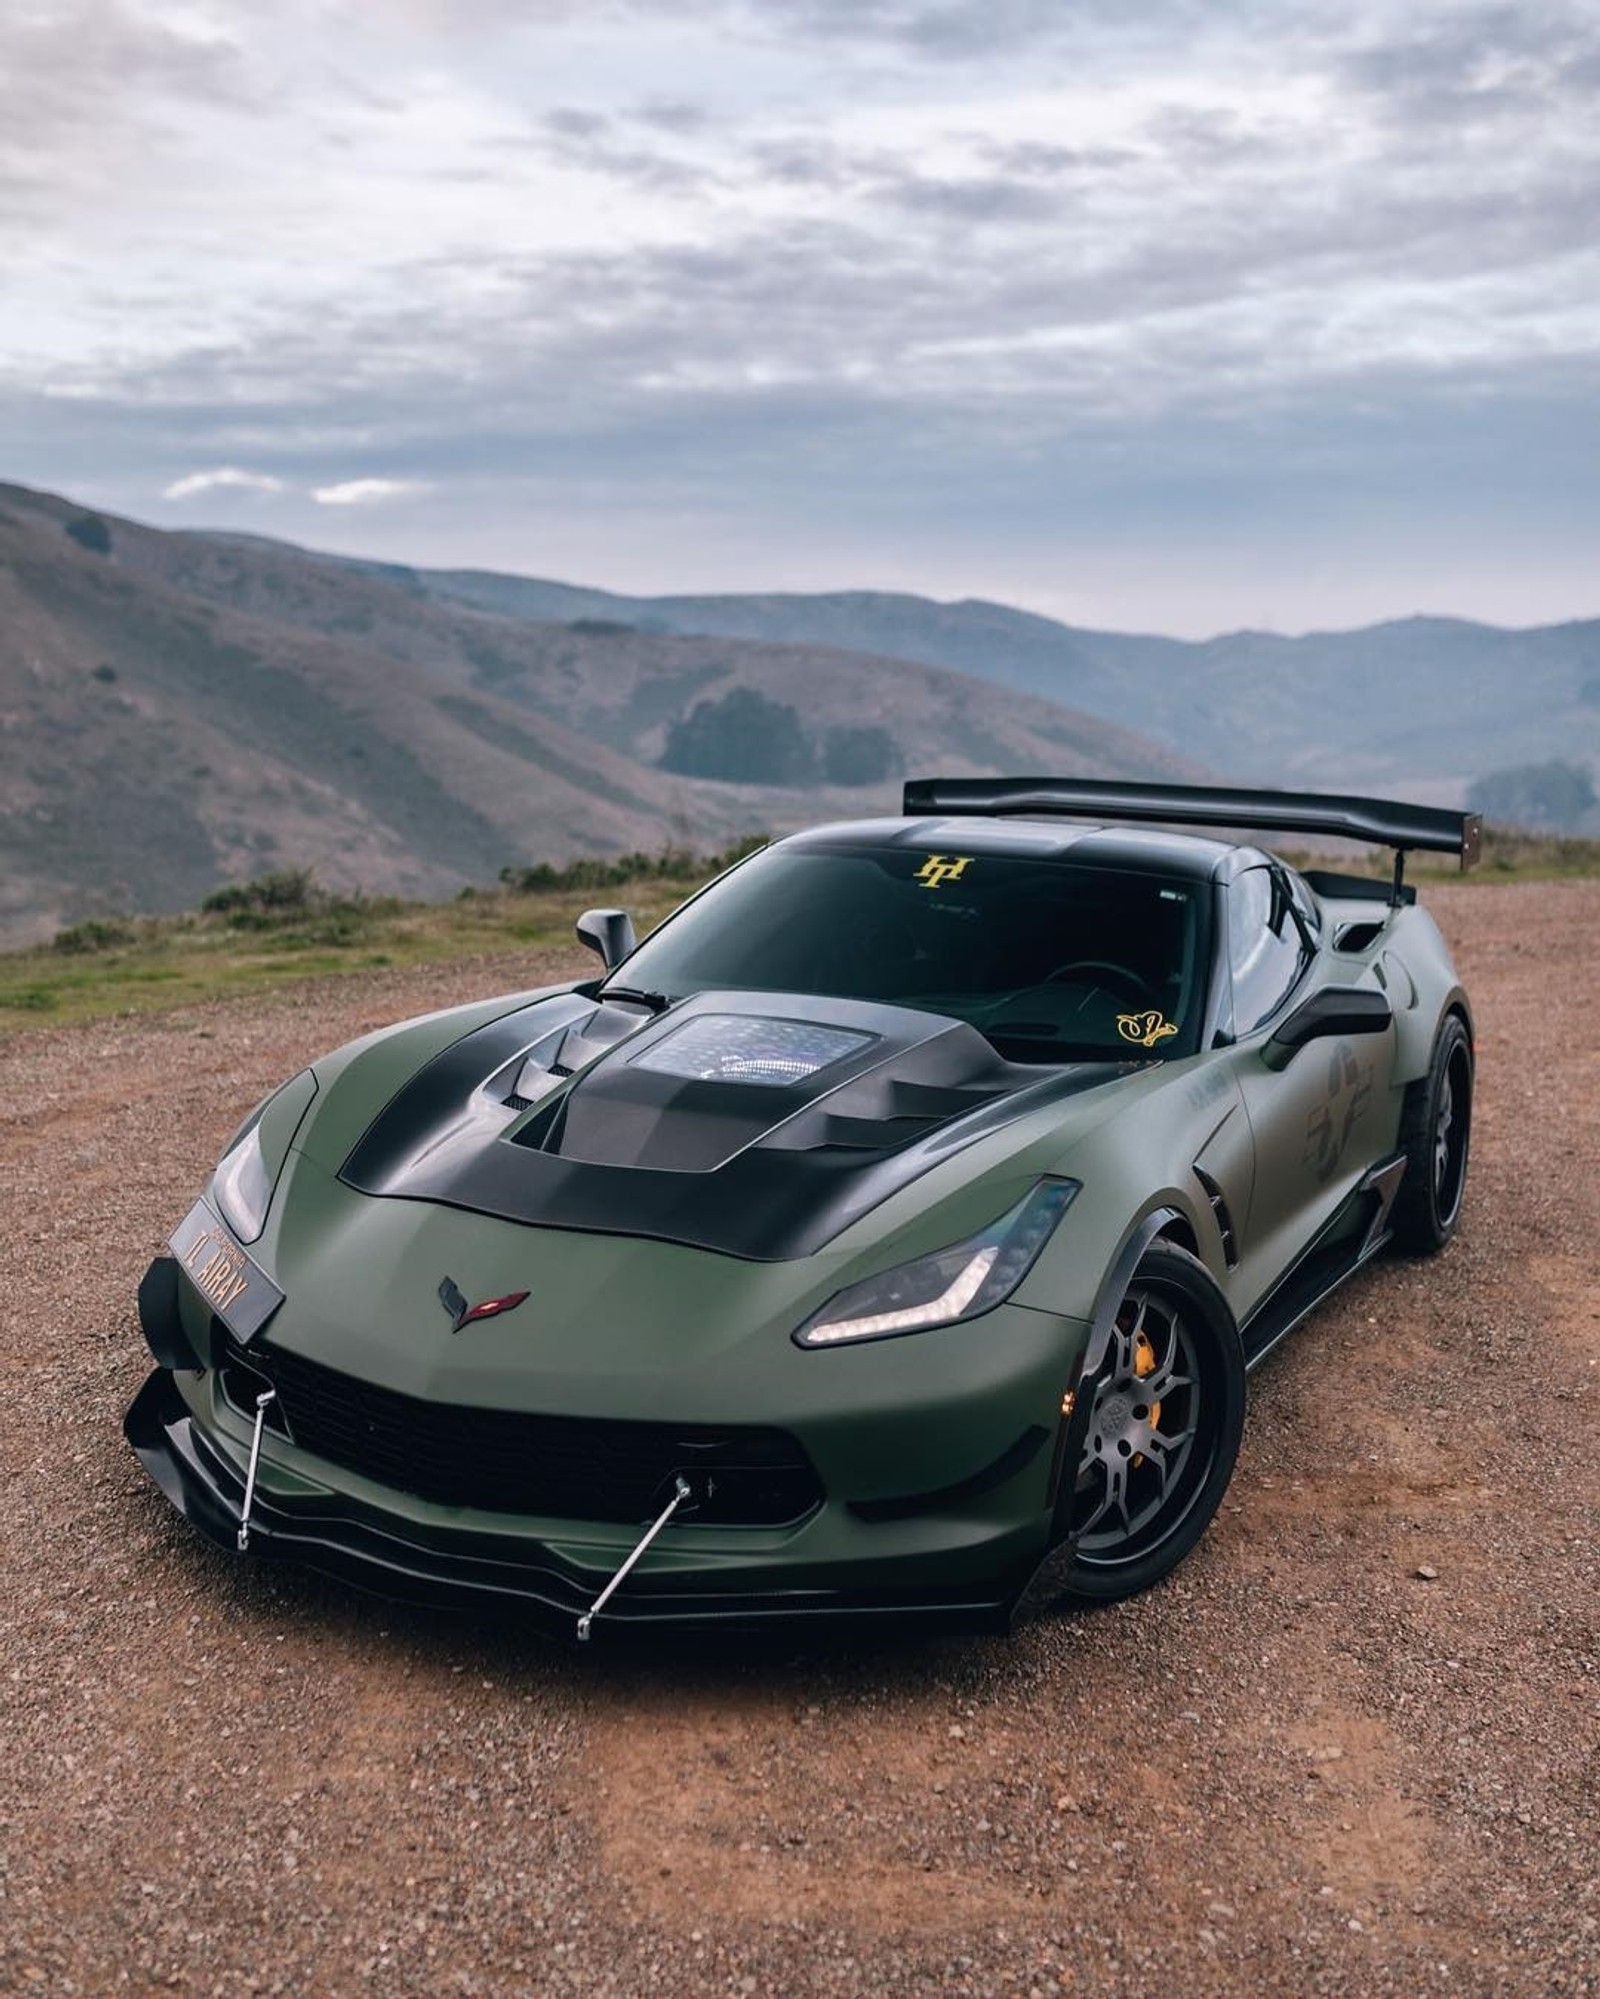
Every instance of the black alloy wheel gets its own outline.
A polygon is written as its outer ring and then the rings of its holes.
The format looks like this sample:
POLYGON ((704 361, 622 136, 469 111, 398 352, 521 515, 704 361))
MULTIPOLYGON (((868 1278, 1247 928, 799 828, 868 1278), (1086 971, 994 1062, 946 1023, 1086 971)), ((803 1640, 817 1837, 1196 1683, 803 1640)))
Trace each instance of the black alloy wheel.
POLYGON ((1245 1368, 1240 1339, 1226 1300, 1202 1263, 1177 1245, 1157 1241, 1142 1259, 1118 1311, 1106 1355, 1096 1375, 1079 1388, 1090 1404, 1066 1527, 1075 1544, 1065 1585, 1066 1595, 1108 1601, 1134 1594, 1167 1575, 1195 1545, 1216 1511, 1238 1455, 1245 1407, 1245 1368))
POLYGON ((1455 1234, 1462 1212, 1469 1154, 1473 1087, 1473 1051, 1465 1023, 1454 1013, 1446 1016, 1437 1035, 1427 1077, 1407 1088, 1399 1141, 1406 1158, 1406 1170, 1393 1211, 1394 1238, 1399 1247, 1425 1256, 1439 1252, 1455 1234))

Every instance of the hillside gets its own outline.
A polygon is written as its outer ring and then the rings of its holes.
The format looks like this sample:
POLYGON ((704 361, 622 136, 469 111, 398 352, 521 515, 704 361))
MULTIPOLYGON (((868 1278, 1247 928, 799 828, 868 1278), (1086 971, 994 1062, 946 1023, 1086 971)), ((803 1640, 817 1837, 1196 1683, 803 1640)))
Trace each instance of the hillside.
POLYGON ((973 601, 947 603, 889 593, 633 597, 484 572, 404 571, 407 582, 436 602, 470 604, 506 617, 623 619, 649 629, 864 650, 935 663, 1059 701, 1130 728, 1237 781, 1421 790, 1455 798, 1472 779, 1498 768, 1562 757, 1600 768, 1600 619, 1520 631, 1443 618, 1413 618, 1350 632, 1289 637, 1245 631, 1199 643, 1074 628, 1002 605, 973 601))
MULTIPOLYGON (((887 732, 903 768, 979 772, 1012 769, 1367 788, 1457 803, 1481 774, 1558 759, 1600 772, 1600 621, 1518 632, 1438 618, 1297 638, 1242 632, 1204 643, 1078 630, 999 605, 880 594, 630 597, 530 578, 351 561, 247 536, 160 532, 15 486, 0 486, 0 942, 24 942, 86 915, 183 909, 220 882, 284 866, 312 866, 331 887, 441 897, 510 863, 685 844, 715 848, 745 832, 893 808, 898 784, 786 788, 681 777, 658 767, 669 728, 697 704, 742 686, 795 707, 807 732, 864 724, 887 732)), ((1600 830, 1580 808, 1573 830, 1600 830)))
POLYGON ((284 866, 312 866, 333 886, 438 896, 494 877, 505 863, 686 843, 713 848, 748 830, 892 808, 897 786, 787 790, 683 778, 655 768, 668 723, 698 700, 744 684, 797 707, 807 728, 866 722, 887 728, 907 765, 973 771, 1043 766, 1103 775, 1193 775, 1196 767, 1127 731, 935 666, 799 645, 525 623, 433 597, 412 575, 352 566, 273 543, 155 531, 121 519, 89 517, 70 500, 0 486, 0 938, 18 943, 85 915, 189 907, 218 882, 284 866))

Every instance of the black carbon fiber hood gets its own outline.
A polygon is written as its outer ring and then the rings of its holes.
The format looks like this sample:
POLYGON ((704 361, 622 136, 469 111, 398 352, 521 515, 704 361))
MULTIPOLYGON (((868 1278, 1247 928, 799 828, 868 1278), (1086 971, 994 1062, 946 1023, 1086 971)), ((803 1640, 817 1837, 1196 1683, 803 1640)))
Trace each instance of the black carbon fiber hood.
POLYGON ((1019 1115, 1121 1075, 1120 1063, 1076 1064, 1045 1069, 1008 1063, 976 1029, 947 1017, 894 1006, 803 995, 729 992, 696 994, 654 1019, 636 1008, 566 994, 543 1000, 476 1031, 424 1066, 376 1118, 340 1170, 346 1184, 368 1194, 438 1202, 524 1224, 648 1237, 765 1261, 807 1255, 933 1165, 1019 1115))

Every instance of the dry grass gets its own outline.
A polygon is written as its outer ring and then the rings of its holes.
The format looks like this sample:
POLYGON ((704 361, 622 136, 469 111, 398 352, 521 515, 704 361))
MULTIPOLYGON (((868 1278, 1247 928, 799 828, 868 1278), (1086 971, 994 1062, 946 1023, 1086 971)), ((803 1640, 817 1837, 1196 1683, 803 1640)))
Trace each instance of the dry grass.
MULTIPOLYGON (((1600 839, 1536 833, 1517 828, 1489 825, 1484 828, 1481 856, 1477 868, 1466 876, 1469 881, 1562 879, 1600 874, 1600 839)), ((1361 848, 1339 858, 1336 865, 1344 872, 1387 880, 1392 870, 1392 857, 1386 849, 1361 848)), ((1443 855, 1413 854, 1407 856, 1406 877, 1410 881, 1460 878, 1458 863, 1443 855)), ((1286 850, 1283 857, 1298 867, 1329 867, 1329 854, 1286 850)))
POLYGON ((59 933, 53 943, 0 954, 0 1029, 155 1011, 332 974, 460 961, 522 949, 569 948, 578 916, 592 905, 628 906, 641 935, 653 927, 729 858, 684 856, 680 865, 611 884, 569 885, 557 874, 555 886, 470 892, 440 905, 385 897, 342 897, 319 890, 309 877, 279 876, 210 898, 211 907, 181 916, 88 920, 59 933))
MULTIPOLYGON (((598 863, 580 863, 565 871, 538 869, 519 882, 437 903, 325 893, 307 875, 281 874, 209 898, 205 910, 175 917, 92 919, 61 932, 52 944, 0 953, 0 1029, 154 1011, 319 976, 465 960, 515 949, 563 948, 571 943, 575 919, 590 905, 627 905, 642 936, 743 848, 712 858, 680 854, 630 857, 638 870, 622 881, 603 881, 598 863)), ((1466 881, 1538 880, 1600 874, 1600 841, 1488 829, 1480 867, 1466 881)), ((1411 856, 1407 876, 1428 881, 1459 878, 1453 864, 1434 856, 1411 856)), ((1338 866, 1386 880, 1390 865, 1387 853, 1363 851, 1338 866)), ((1303 866, 1328 865, 1328 855, 1288 855, 1303 866)))

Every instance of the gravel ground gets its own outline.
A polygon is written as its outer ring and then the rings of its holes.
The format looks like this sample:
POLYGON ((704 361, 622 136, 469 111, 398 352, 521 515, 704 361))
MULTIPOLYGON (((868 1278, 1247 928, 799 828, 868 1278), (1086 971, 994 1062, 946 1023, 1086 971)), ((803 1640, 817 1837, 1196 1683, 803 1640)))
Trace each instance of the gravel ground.
POLYGON ((298 1573, 214 1554, 160 1500, 121 1442, 120 1415, 147 1368, 131 1307, 136 1283, 243 1108, 317 1051, 387 1018, 545 977, 527 958, 341 982, 149 1019, 22 1034, 0 1045, 0 1588, 0 1991, 467 1994, 676 1991, 758 1993, 1600 1994, 1600 1468, 1600 1302, 1593 1282, 1600 1057, 1590 1004, 1600 946, 1600 882, 1431 891, 1480 1012, 1480 1112, 1464 1235, 1436 1264, 1389 1261, 1351 1286, 1256 1376, 1244 1451, 1224 1512, 1194 1559, 1166 1586, 1121 1608, 1051 1617, 1001 1641, 576 1654, 501 1624, 395 1610, 298 1573))

